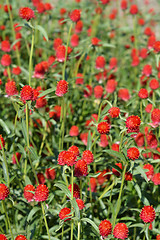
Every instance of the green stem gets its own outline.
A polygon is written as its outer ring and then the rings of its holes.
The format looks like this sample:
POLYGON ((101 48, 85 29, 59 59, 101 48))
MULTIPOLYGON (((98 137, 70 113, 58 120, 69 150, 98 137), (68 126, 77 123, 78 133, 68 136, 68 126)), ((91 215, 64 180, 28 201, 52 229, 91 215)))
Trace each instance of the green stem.
POLYGON ((41 155, 45 141, 47 134, 46 135, 47 131, 47 123, 46 121, 44 132, 43 137, 40 148, 39 152, 39 156, 41 156, 41 155))
POLYGON ((79 220, 78 225, 78 235, 77 240, 80 240, 80 232, 81 226, 81 222, 79 220))
POLYGON ((63 67, 63 70, 62 75, 64 81, 65 79, 65 73, 66 65, 68 50, 69 42, 72 28, 73 23, 71 23, 70 28, 68 34, 67 42, 65 55, 65 59, 63 67))
MULTIPOLYGON (((71 189, 71 200, 73 200, 73 196, 74 184, 73 186, 74 182, 74 175, 73 166, 71 166, 71 184, 72 188, 71 189)), ((73 226, 74 222, 72 218, 71 223, 71 233, 70 240, 73 240, 73 226)), ((73 213, 72 216, 73 218, 73 213)))
POLYGON ((4 202, 4 200, 0 201, 2 202, 2 206, 4 210, 6 217, 9 227, 11 235, 12 240, 14 240, 14 237, 12 231, 10 222, 6 209, 4 202))
POLYGON ((35 33, 34 35, 34 30, 32 30, 32 40, 30 53, 29 64, 29 85, 31 85, 32 71, 32 59, 33 55, 34 43, 35 33))
POLYGON ((111 189, 112 189, 115 183, 114 180, 113 182, 110 186, 105 188, 105 189, 101 195, 98 199, 99 200, 101 200, 106 193, 111 189))
POLYGON ((9 175, 7 162, 4 149, 3 145, 0 139, 0 146, 1 144, 3 158, 4 166, 5 170, 3 171, 5 172, 4 175, 5 177, 6 175, 6 179, 5 179, 7 182, 7 187, 9 187, 9 181, 10 183, 9 179, 9 175))
POLYGON ((8 76, 11 82, 11 79, 12 81, 10 68, 8 65, 7 70, 8 76))
POLYGON ((62 229, 62 233, 61 240, 63 240, 64 232, 64 225, 63 223, 62 229))
POLYGON ((48 236, 48 239, 51 240, 48 226, 46 218, 45 213, 44 207, 42 201, 41 204, 42 212, 45 223, 46 228, 48 236))
POLYGON ((143 123, 143 103, 141 99, 140 104, 140 108, 141 120, 143 123))

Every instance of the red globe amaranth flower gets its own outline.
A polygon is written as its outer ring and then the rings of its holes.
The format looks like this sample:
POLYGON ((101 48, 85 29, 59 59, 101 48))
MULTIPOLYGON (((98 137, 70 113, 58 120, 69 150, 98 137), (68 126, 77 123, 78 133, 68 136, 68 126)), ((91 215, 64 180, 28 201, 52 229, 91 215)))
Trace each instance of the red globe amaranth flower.
POLYGON ((62 96, 68 92, 68 82, 64 80, 60 80, 57 84, 55 95, 56 93, 56 95, 61 97, 62 96))
POLYGON ((54 50, 58 50, 56 49, 63 44, 63 42, 61 38, 56 38, 55 40, 54 38, 53 46, 54 50))
POLYGON ((25 186, 24 191, 24 198, 29 202, 33 201, 34 199, 34 193, 32 192, 35 192, 35 187, 33 185, 29 184, 25 186))
POLYGON ((92 86, 88 85, 85 86, 86 89, 84 89, 84 97, 87 98, 91 96, 92 94, 92 86))
POLYGON ((87 164, 87 165, 91 164, 94 160, 94 158, 93 153, 89 150, 85 150, 85 152, 84 150, 82 154, 82 158, 87 164))
POLYGON ((137 5, 131 5, 130 9, 130 13, 133 15, 137 14, 138 13, 138 9, 137 5))
POLYGON ((97 180, 99 185, 102 185, 105 181, 107 178, 109 180, 111 176, 111 174, 106 175, 107 172, 111 172, 109 171, 111 170, 107 169, 102 171, 98 171, 96 172, 101 174, 97 176, 97 180))
POLYGON ((17 240, 27 240, 27 238, 23 235, 19 235, 14 239, 17 240))
POLYGON ((91 42, 93 46, 99 46, 99 42, 102 41, 96 37, 93 37, 91 40, 91 42))
POLYGON ((95 98, 99 99, 100 98, 102 97, 103 93, 103 87, 99 85, 97 86, 95 86, 94 90, 94 94, 95 98))
POLYGON ((12 65, 11 64, 11 56, 7 54, 6 54, 2 56, 1 61, 1 65, 5 67, 12 65))
POLYGON ((4 10, 7 14, 8 13, 10 8, 10 11, 12 11, 12 7, 11 4, 9 4, 9 9, 8 7, 7 3, 5 6, 4 4, 4 10))
POLYGON ((21 157, 21 153, 17 152, 16 151, 15 155, 13 154, 12 158, 12 162, 13 164, 17 164, 17 162, 19 162, 21 157))
POLYGON ((3 137, 2 136, 1 134, 0 136, 0 150, 2 150, 2 147, 3 145, 3 149, 5 146, 5 141, 3 137), (1 147, 1 143, 2 145, 1 147))
POLYGON ((84 83, 84 81, 83 74, 79 73, 78 73, 76 77, 76 84, 80 84, 80 85, 84 83))
POLYGON ((21 69, 18 65, 16 68, 15 66, 12 70, 12 73, 15 75, 19 75, 21 73, 21 69))
POLYGON ((128 181, 132 181, 133 177, 133 176, 130 172, 126 172, 125 175, 125 180, 128 181))
POLYGON ((32 100, 33 98, 33 91, 32 87, 28 86, 30 85, 27 85, 23 86, 23 87, 21 91, 21 100, 24 102, 28 100, 32 100))
POLYGON ((154 174, 154 169, 153 165, 149 164, 145 164, 143 167, 143 169, 147 169, 148 171, 145 172, 146 175, 148 180, 151 180, 154 174))
POLYGON ((97 131, 101 134, 108 134, 110 130, 110 125, 106 122, 102 122, 100 123, 99 123, 97 127, 97 131))
POLYGON ((149 84, 149 87, 153 90, 154 90, 158 89, 160 85, 159 86, 159 81, 155 79, 152 79, 149 84))
POLYGON ((128 89, 124 88, 125 89, 119 89, 118 93, 118 97, 122 100, 124 101, 128 101, 130 99, 130 95, 128 89))
POLYGON ((158 141, 155 134, 152 133, 152 131, 150 132, 146 135, 146 138, 148 147, 152 148, 156 149, 154 148, 157 148, 158 144, 158 141))
POLYGON ((49 168, 48 167, 45 171, 46 178, 52 180, 54 180, 56 176, 56 172, 55 169, 49 168))
POLYGON ((113 145, 112 143, 111 149, 115 151, 119 152, 119 144, 115 143, 113 145))
POLYGON ((69 217, 73 216, 69 213, 72 211, 68 208, 66 207, 60 210, 62 211, 59 212, 59 216, 61 220, 65 219, 64 222, 69 221, 67 220, 71 220, 71 218, 69 217))
POLYGON ((5 198, 7 198, 9 194, 9 190, 8 187, 4 184, 0 184, 0 200, 5 200, 5 198))
POLYGON ((66 48, 64 45, 59 45, 56 50, 56 57, 57 61, 62 62, 66 61, 65 60, 66 48))
MULTIPOLYGON (((75 199, 80 198, 80 190, 78 185, 74 183, 73 186, 73 197, 77 198, 75 199)), ((71 183, 68 187, 68 188, 72 195, 72 185, 71 183)))
POLYGON ((112 226, 111 222, 107 220, 105 220, 101 221, 101 223, 99 225, 99 231, 101 236, 104 237, 108 237, 108 234, 109 236, 112 232, 112 226))
POLYGON ((82 31, 83 27, 83 23, 80 19, 78 22, 77 20, 75 27, 75 31, 76 33, 80 33, 82 31))
MULTIPOLYGON (((91 192, 96 192, 97 190, 97 179, 95 178, 90 178, 90 182, 91 192)), ((89 191, 89 188, 88 189, 89 191)))
POLYGON ((16 86, 16 85, 15 81, 8 81, 5 85, 5 90, 7 95, 10 96, 17 95, 18 93, 16 86))
POLYGON ((72 136, 78 136, 79 134, 79 130, 78 126, 73 126, 70 128, 69 135, 72 136))
POLYGON ((143 88, 139 90, 138 95, 141 99, 144 99, 148 98, 148 91, 144 88, 143 88))
POLYGON ((103 5, 104 3, 104 5, 109 3, 111 1, 109 0, 100 0, 103 5))
POLYGON ((37 109, 42 108, 45 107, 47 104, 47 99, 46 101, 45 96, 41 97, 36 100, 36 106, 35 104, 36 108, 39 108, 37 109))
POLYGON ((131 115, 133 116, 128 117, 126 120, 126 128, 128 128, 127 132, 139 132, 139 128, 141 121, 139 117, 137 116, 131 115))
MULTIPOLYGON (((43 173, 37 173, 38 183, 39 184, 44 184, 45 182, 45 178, 43 173)), ((36 183, 37 185, 37 182, 36 183)))
POLYGON ((19 15, 22 19, 26 19, 28 21, 33 18, 35 18, 34 11, 31 9, 27 7, 23 7, 19 9, 19 15))
POLYGON ((127 0, 122 0, 121 3, 121 8, 122 10, 126 10, 128 6, 127 7, 128 3, 127 5, 127 0))
POLYGON ((152 66, 148 64, 149 65, 145 65, 142 71, 142 74, 148 77, 152 74, 152 66))
POLYGON ((74 176, 77 177, 86 176, 88 173, 88 169, 86 161, 85 161, 82 159, 81 159, 76 162, 74 172, 74 176))
POLYGON ((124 239, 128 237, 128 231, 129 233, 127 225, 124 223, 117 223, 113 231, 113 233, 114 237, 120 239, 124 239))
POLYGON ((160 234, 156 236, 156 240, 160 240, 160 234))
POLYGON ((102 56, 98 56, 96 59, 96 67, 95 65, 96 69, 103 69, 105 66, 106 62, 104 57, 102 56))
POLYGON ((153 107, 154 106, 150 103, 146 106, 145 111, 148 113, 150 113, 153 107))
POLYGON ((154 208, 151 206, 144 206, 141 211, 140 216, 140 217, 145 223, 149 223, 153 222, 155 218, 155 213, 156 215, 154 208))
MULTIPOLYGON (((114 168, 112 168, 112 170, 113 174, 117 176, 118 178, 120 175, 120 173, 114 168)), ((115 165, 119 167, 121 170, 122 168, 122 164, 120 163, 115 163, 115 165)))
POLYGON ((118 68, 117 67, 117 58, 113 57, 112 57, 109 62, 109 66, 110 70, 118 68))
POLYGON ((64 164, 62 163, 67 164, 67 166, 73 166, 76 162, 77 157, 76 156, 73 152, 67 151, 63 151, 61 155, 59 153, 60 157, 58 155, 58 161, 60 165, 64 164), (63 164, 60 164, 61 163, 63 164))
POLYGON ((5 40, 1 42, 1 50, 5 52, 10 52, 11 51, 10 42, 6 40, 5 40))
POLYGON ((128 149, 127 152, 127 157, 132 160, 135 160, 139 158, 140 154, 139 150, 137 148, 133 147, 132 147, 128 149))
POLYGON ((79 210, 81 210, 85 207, 84 202, 82 199, 76 199, 77 204, 79 208, 79 210))
POLYGON ((79 149, 78 147, 73 145, 74 146, 72 146, 67 150, 71 152, 76 156, 79 156, 79 152, 80 154, 79 149))
POLYGON ((72 47, 77 47, 79 44, 79 36, 77 34, 73 34, 71 37, 70 42, 72 47))
POLYGON ((64 151, 60 152, 58 156, 58 160, 57 160, 59 165, 61 165, 61 166, 65 165, 65 162, 63 157, 67 151, 64 151))
POLYGON ((4 234, 0 234, 0 240, 8 240, 6 236, 4 234))
POLYGON ((113 107, 111 108, 110 108, 108 112, 109 112, 109 115, 113 118, 117 118, 118 117, 120 113, 120 109, 117 107, 113 107))
POLYGON ((151 114, 151 119, 154 124, 160 124, 160 109, 157 108, 153 110, 151 114))
POLYGON ((153 179, 151 179, 155 186, 156 185, 160 185, 160 173, 155 173, 152 178, 153 179))
POLYGON ((148 50, 146 48, 142 48, 139 52, 139 56, 143 59, 146 59, 148 55, 148 50))
POLYGON ((70 19, 74 22, 78 22, 80 19, 81 15, 80 10, 76 9, 72 11, 69 15, 70 19))
POLYGON ((98 143, 100 147, 106 148, 104 147, 108 146, 109 142, 108 143, 109 138, 110 137, 105 134, 101 134, 100 137, 100 142, 98 143))
POLYGON ((49 191, 47 186, 43 184, 39 184, 41 185, 38 185, 35 191, 35 195, 34 196, 35 201, 39 202, 46 201, 47 200, 49 195, 49 191))
POLYGON ((138 146, 141 147, 144 145, 144 134, 142 133, 138 133, 135 138, 135 141, 138 146))
POLYGON ((155 41, 155 43, 153 44, 153 48, 157 54, 158 53, 160 52, 160 41, 155 41))

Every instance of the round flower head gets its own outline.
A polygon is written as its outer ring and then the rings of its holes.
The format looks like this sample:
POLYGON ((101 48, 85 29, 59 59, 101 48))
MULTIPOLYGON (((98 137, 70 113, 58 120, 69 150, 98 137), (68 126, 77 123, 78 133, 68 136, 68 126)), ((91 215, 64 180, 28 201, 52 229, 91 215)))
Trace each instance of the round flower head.
POLYGON ((66 208, 61 209, 60 213, 59 211, 59 216, 61 220, 65 219, 64 222, 68 221, 66 220, 70 220, 72 219, 68 217, 71 217, 71 213, 70 215, 71 210, 69 208, 65 207, 66 208))
POLYGON ((0 234, 0 240, 8 240, 6 236, 4 234, 0 234))
POLYGON ((160 173, 155 173, 152 178, 153 179, 151 179, 155 186, 156 185, 160 185, 160 173))
POLYGON ((158 53, 160 52, 160 41, 155 41, 155 43, 153 45, 154 50, 157 54, 158 53))
POLYGON ((141 99, 145 99, 148 98, 148 92, 145 88, 143 88, 141 89, 140 90, 138 93, 138 95, 141 99))
POLYGON ((118 97, 122 100, 124 101, 128 101, 130 99, 130 95, 128 89, 124 88, 125 89, 119 89, 118 93, 118 97))
POLYGON ((28 21, 33 18, 35 18, 34 11, 31 9, 27 7, 23 7, 19 9, 19 15, 22 19, 26 19, 28 21))
POLYGON ((92 86, 88 85, 85 86, 86 89, 84 89, 84 97, 87 98, 91 96, 92 94, 92 86))
POLYGON ((132 160, 138 159, 140 155, 140 153, 138 149, 134 147, 132 147, 128 149, 127 152, 127 157, 132 160))
POLYGON ((27 238, 23 235, 19 235, 14 239, 17 240, 27 240, 27 238))
POLYGON ((55 51, 59 46, 63 44, 63 42, 61 38, 56 38, 55 40, 54 38, 53 47, 55 51))
POLYGON ((0 200, 3 200, 8 197, 9 193, 9 191, 8 187, 4 184, 0 184, 0 200))
POLYGON ((21 100, 24 102, 28 100, 32 100, 33 98, 33 91, 32 87, 28 86, 30 85, 26 85, 22 88, 21 93, 21 100))
POLYGON ((145 164, 143 167, 143 169, 147 169, 148 171, 145 172, 146 175, 148 180, 151 180, 154 174, 154 169, 153 165, 149 164, 145 164))
POLYGON ((58 62, 64 62, 65 58, 66 51, 66 47, 63 45, 59 45, 56 49, 56 58, 58 62))
POLYGON ((155 217, 155 211, 153 207, 151 206, 144 206, 141 211, 140 216, 141 219, 146 223, 150 223, 154 221, 155 217))
POLYGON ((101 223, 99 225, 99 231, 101 236, 104 237, 108 237, 108 235, 110 235, 112 231, 112 223, 111 225, 110 221, 106 220, 105 220, 101 221, 101 223))
POLYGON ((106 62, 104 57, 102 56, 98 56, 96 59, 96 67, 95 65, 96 69, 103 69, 105 66, 106 62))
POLYGON ((138 9, 137 5, 131 5, 130 9, 130 13, 133 15, 137 14, 138 13, 138 9))
POLYGON ((67 151, 63 151, 63 152, 60 157, 60 160, 58 160, 60 163, 59 164, 62 165, 64 163, 65 164, 68 166, 73 166, 76 162, 76 158, 77 158, 75 154, 73 152, 67 151), (60 164, 61 163, 63 163, 61 164, 60 164))
POLYGON ((137 132, 138 131, 139 133, 139 128, 141 121, 139 117, 137 116, 131 115, 133 116, 128 117, 126 120, 126 127, 128 128, 129 132, 135 132, 133 131, 137 132))
POLYGON ((49 191, 47 186, 43 184, 39 184, 41 185, 38 185, 35 191, 35 195, 34 196, 35 201, 39 202, 46 201, 47 200, 49 195, 49 191))
POLYGON ((103 5, 104 3, 104 5, 109 3, 111 1, 109 0, 100 0, 103 5))
POLYGON ((151 119, 154 124, 160 124, 160 109, 157 108, 153 110, 151 114, 151 119))
POLYGON ((80 19, 78 22, 77 20, 75 27, 75 31, 76 33, 80 33, 82 31, 83 27, 83 23, 80 19))
POLYGON ((1 50, 5 52, 10 52, 11 50, 10 46, 10 42, 6 40, 5 40, 1 42, 1 50))
POLYGON ((103 93, 103 87, 99 85, 100 86, 95 86, 94 90, 94 94, 95 98, 99 99, 100 98, 102 97, 103 93))
POLYGON ((156 240, 160 240, 160 234, 156 236, 156 240))
POLYGON ((36 107, 37 109, 45 107, 47 104, 47 99, 46 101, 45 96, 41 97, 36 100, 36 107))
POLYGON ((109 142, 108 143, 109 137, 105 134, 101 134, 100 137, 100 142, 98 143, 100 147, 106 148, 104 147, 108 146, 109 142))
POLYGON ((128 0, 121 0, 121 8, 122 10, 126 10, 127 8, 127 4, 128 6, 127 1, 128 0))
POLYGON ((128 228, 126 224, 124 223, 117 223, 113 231, 113 233, 114 237, 120 239, 124 239, 128 237, 128 228))
POLYGON ((12 65, 11 64, 11 56, 7 54, 6 54, 2 56, 1 61, 1 65, 5 67, 12 65))
POLYGON ((64 158, 63 157, 67 151, 64 151, 60 152, 58 156, 58 160, 57 160, 59 165, 63 166, 64 164, 65 166, 64 158))
POLYGON ((79 210, 81 210, 85 207, 84 202, 82 199, 76 199, 77 204, 79 208, 79 210))
POLYGON ((74 174, 75 178, 76 177, 86 176, 88 174, 88 170, 87 163, 82 159, 81 159, 77 161, 75 165, 74 174))
POLYGON ((8 81, 5 85, 5 90, 8 96, 12 96, 18 94, 18 91, 17 90, 15 81, 8 81))
POLYGON ((61 97, 62 96, 66 93, 68 92, 68 82, 64 80, 60 80, 57 85, 55 95, 56 93, 56 95, 61 97))
POLYGON ((71 41, 70 39, 71 45, 73 47, 77 47, 79 44, 79 36, 77 34, 73 34, 71 37, 71 41))
POLYGON ((89 150, 85 150, 84 152, 83 150, 82 158, 87 164, 87 165, 92 163, 94 161, 94 157, 92 152, 89 150))
POLYGON ((45 176, 46 174, 47 179, 54 180, 56 176, 56 173, 55 169, 49 168, 48 167, 45 171, 45 176))
POLYGON ((145 65, 142 71, 142 75, 143 74, 148 77, 152 74, 152 66, 148 64, 146 65, 145 65))
POLYGON ((126 172, 125 175, 125 180, 128 181, 132 181, 133 177, 133 176, 130 172, 126 172))
POLYGON ((19 75, 21 73, 21 69, 18 65, 16 68, 15 66, 12 70, 12 73, 15 75, 19 75))
POLYGON ((12 162, 13 164, 17 164, 17 162, 19 162, 21 158, 21 153, 17 152, 14 154, 13 154, 12 158, 12 162))
POLYGON ((76 9, 72 11, 69 15, 70 19, 74 22, 78 22, 79 21, 81 16, 80 11, 81 10, 76 9))
POLYGON ((2 137, 2 135, 0 135, 0 151, 2 149, 2 146, 3 146, 3 149, 5 147, 5 141, 4 138, 2 137), (1 145, 2 145, 2 146, 1 145))
MULTIPOLYGON (((78 185, 74 183, 73 186, 73 197, 77 198, 75 199, 80 198, 80 190, 78 185)), ((69 190, 72 194, 72 185, 71 183, 68 187, 69 190)))
POLYGON ((101 134, 108 134, 110 130, 110 125, 106 122, 102 122, 98 124, 97 131, 101 134))
POLYGON ((75 154, 73 155, 79 156, 79 148, 78 147, 73 145, 74 146, 72 146, 67 150, 73 153, 75 154))
POLYGON ((158 89, 160 85, 159 86, 159 81, 155 79, 152 79, 149 84, 150 88, 153 90, 154 90, 158 89))
MULTIPOLYGON (((45 178, 43 173, 37 173, 38 183, 40 184, 44 184, 45 182, 45 178)), ((37 182, 36 183, 37 185, 37 182)))
POLYGON ((70 128, 69 135, 72 136, 78 136, 79 134, 79 130, 78 126, 73 126, 70 128))
POLYGON ((35 189, 33 185, 29 184, 25 186, 24 191, 24 198, 29 202, 33 201, 34 197, 34 193, 32 192, 35 192, 35 189))
POLYGON ((120 109, 117 107, 113 107, 111 108, 110 108, 108 112, 109 112, 109 115, 113 118, 117 118, 118 117, 120 113, 120 109))

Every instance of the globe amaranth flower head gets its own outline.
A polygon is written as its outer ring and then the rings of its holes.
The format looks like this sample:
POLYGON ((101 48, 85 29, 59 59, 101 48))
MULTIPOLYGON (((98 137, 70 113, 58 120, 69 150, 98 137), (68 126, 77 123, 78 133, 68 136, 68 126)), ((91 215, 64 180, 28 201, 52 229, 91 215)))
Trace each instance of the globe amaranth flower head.
POLYGON ((8 240, 6 236, 4 234, 0 234, 0 240, 8 240))
POLYGON ((112 226, 111 222, 107 220, 105 220, 101 221, 101 223, 99 225, 99 231, 101 236, 104 237, 108 237, 108 235, 110 235, 112 231, 112 226))
POLYGON ((9 193, 9 191, 8 187, 4 184, 2 184, 4 183, 0 184, 0 200, 3 200, 8 197, 9 193))
POLYGON ((149 223, 153 222, 155 218, 155 213, 156 215, 154 208, 151 206, 144 206, 141 211, 140 216, 140 217, 145 223, 149 223))
POLYGON ((22 19, 26 19, 28 21, 33 18, 35 18, 35 16, 34 12, 31 8, 27 7, 21 7, 19 10, 19 15, 22 19))
POLYGON ((68 82, 64 80, 60 80, 57 84, 56 90, 55 94, 60 97, 67 93, 68 91, 68 82))
POLYGON ((124 223, 117 223, 113 231, 113 233, 114 237, 120 239, 124 239, 128 237, 128 228, 126 224, 124 223))

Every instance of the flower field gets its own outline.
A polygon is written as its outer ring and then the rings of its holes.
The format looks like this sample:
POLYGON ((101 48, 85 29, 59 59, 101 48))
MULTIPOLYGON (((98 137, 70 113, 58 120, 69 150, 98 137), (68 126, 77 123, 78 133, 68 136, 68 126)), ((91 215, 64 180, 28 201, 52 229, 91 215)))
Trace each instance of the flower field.
POLYGON ((98 240, 111 239, 146 240, 160 240, 160 37, 159 32, 160 20, 159 15, 160 1, 156 0, 156 5, 152 5, 150 0, 47 0, 4 0, 0 5, 0 167, 0 240, 98 240))

